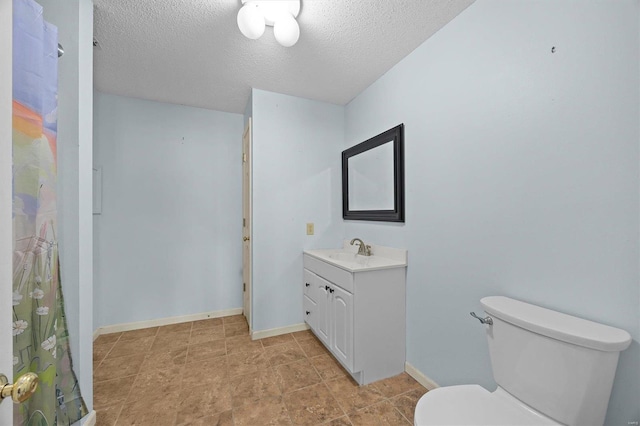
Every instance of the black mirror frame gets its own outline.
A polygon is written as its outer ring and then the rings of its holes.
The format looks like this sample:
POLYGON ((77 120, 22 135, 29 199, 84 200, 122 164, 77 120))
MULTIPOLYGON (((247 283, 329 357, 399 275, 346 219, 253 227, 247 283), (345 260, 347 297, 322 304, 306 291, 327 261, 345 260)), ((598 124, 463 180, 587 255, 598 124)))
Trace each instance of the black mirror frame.
POLYGON ((343 219, 348 220, 361 220, 395 222, 405 222, 405 210, 404 165, 404 124, 399 125, 342 152, 342 184, 343 206, 343 219), (389 142, 393 140, 394 164, 394 210, 349 210, 349 204, 348 171, 348 160, 349 158, 389 142))

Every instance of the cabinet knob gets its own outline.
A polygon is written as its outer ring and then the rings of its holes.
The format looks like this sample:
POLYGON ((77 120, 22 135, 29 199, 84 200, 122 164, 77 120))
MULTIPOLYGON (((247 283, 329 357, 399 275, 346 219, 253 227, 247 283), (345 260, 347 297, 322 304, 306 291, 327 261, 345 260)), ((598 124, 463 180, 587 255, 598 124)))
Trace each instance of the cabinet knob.
POLYGON ((328 291, 329 290, 329 286, 325 286, 325 290, 328 291))
POLYGON ((332 289, 331 287, 329 290, 330 293, 333 293, 334 291, 333 287, 332 289))
POLYGON ((310 283, 305 283, 305 286, 308 287, 310 286, 310 283))
POLYGON ((310 313, 310 311, 306 311, 306 315, 309 315, 310 313))

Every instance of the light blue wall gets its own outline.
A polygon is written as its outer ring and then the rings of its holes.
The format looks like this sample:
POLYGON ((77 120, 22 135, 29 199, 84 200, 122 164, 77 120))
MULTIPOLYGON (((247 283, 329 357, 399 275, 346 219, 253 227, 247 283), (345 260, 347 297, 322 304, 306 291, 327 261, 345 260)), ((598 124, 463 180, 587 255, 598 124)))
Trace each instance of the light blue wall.
POLYGON ((341 166, 340 153, 344 144, 344 107, 253 89, 253 145, 252 149, 253 175, 253 227, 252 231, 253 269, 253 329, 258 331, 302 323, 302 250, 308 248, 337 247, 343 236, 341 218, 341 166), (306 222, 315 223, 315 236, 306 236, 306 222))
POLYGON ((242 115, 116 96, 95 92, 95 165, 103 169, 102 214, 94 216, 96 246, 95 327, 237 308, 242 307, 241 184, 241 143, 243 124, 242 115))
POLYGON ((507 1, 479 0, 351 102, 346 109, 345 147, 352 146, 401 122, 405 122, 406 198, 406 225, 346 222, 346 237, 357 236, 374 243, 409 248, 407 303, 407 360, 441 385, 473 383, 494 387, 483 327, 469 316, 470 311, 480 312, 479 298, 489 295, 506 295, 625 329, 635 338, 630 349, 622 353, 606 424, 624 425, 640 419, 639 274, 639 164, 639 106, 638 1, 507 1))
POLYGON ((58 120, 57 156, 58 160, 58 223, 61 270, 61 281, 64 294, 70 345, 74 368, 87 406, 91 409, 93 398, 92 380, 93 368, 92 352, 93 318, 92 309, 93 299, 92 264, 93 260, 92 249, 93 245, 91 201, 92 197, 91 172, 92 168, 93 49, 92 45, 93 29, 93 2, 89 0, 74 0, 62 2, 51 0, 37 0, 44 7, 44 18, 58 27, 60 43, 64 46, 65 54, 59 61, 58 120))

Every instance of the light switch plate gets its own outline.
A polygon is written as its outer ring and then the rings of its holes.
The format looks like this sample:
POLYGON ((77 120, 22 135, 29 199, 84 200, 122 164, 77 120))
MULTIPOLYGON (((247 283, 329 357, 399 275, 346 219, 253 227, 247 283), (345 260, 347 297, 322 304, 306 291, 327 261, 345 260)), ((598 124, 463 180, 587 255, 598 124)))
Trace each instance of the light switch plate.
POLYGON ((306 226, 306 231, 307 235, 314 235, 314 223, 307 223, 306 226))

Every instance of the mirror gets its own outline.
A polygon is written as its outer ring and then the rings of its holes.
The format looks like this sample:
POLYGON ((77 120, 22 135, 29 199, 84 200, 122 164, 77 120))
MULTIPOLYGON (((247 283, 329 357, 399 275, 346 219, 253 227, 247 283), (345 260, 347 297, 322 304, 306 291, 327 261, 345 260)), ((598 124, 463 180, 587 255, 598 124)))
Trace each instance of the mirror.
POLYGON ((342 152, 343 218, 349 220, 362 220, 404 222, 404 124, 399 125, 342 152))

